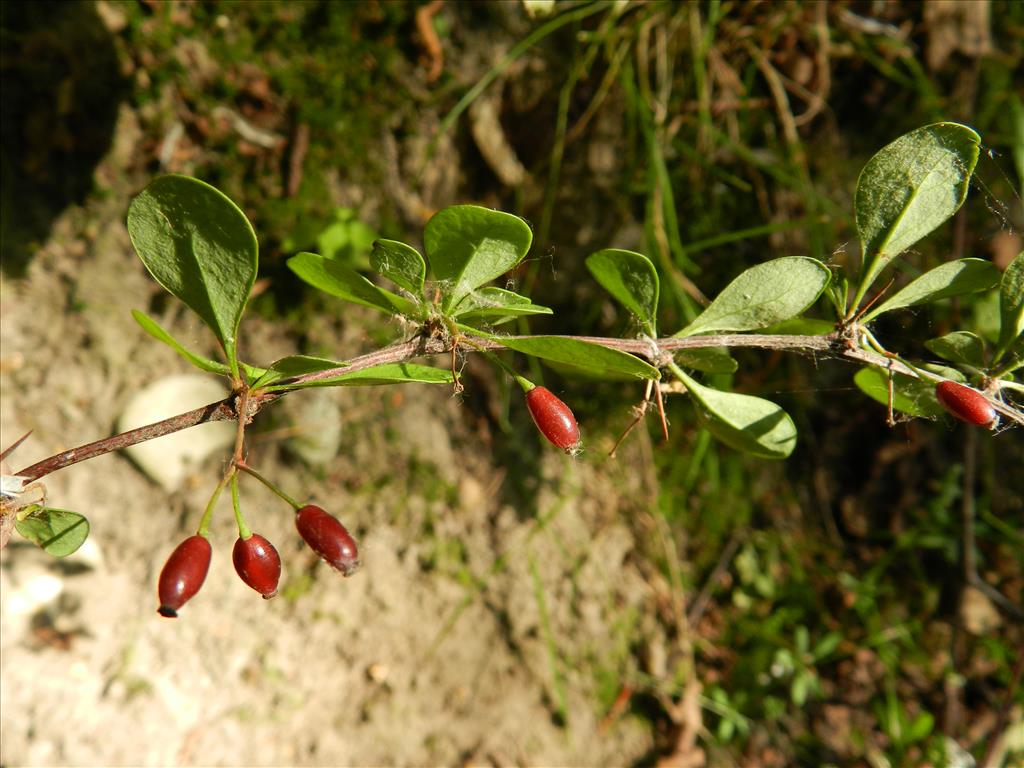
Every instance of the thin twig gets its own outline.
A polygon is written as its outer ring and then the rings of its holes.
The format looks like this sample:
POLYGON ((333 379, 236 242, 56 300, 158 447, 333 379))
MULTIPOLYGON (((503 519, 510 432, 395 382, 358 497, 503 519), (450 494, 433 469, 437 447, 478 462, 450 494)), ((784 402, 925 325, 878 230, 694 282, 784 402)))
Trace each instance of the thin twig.
POLYGON ((973 587, 983 594, 1005 614, 1008 618, 1017 623, 1024 623, 1024 611, 1008 598, 997 588, 987 582, 979 575, 975 574, 969 581, 969 585, 973 587))
POLYGON ((307 122, 299 122, 294 129, 292 135, 287 167, 286 188, 286 196, 290 198, 298 195, 303 175, 304 164, 310 143, 310 129, 307 122))
POLYGON ((828 7, 826 3, 818 3, 815 7, 815 17, 814 28, 817 39, 814 57, 817 77, 817 87, 811 92, 807 109, 801 114, 794 118, 794 123, 799 127, 805 125, 827 107, 827 98, 831 89, 830 42, 830 34, 828 26, 828 7))
MULTIPOLYGON (((659 339, 653 349, 650 340, 576 336, 560 336, 555 338, 580 340, 641 357, 660 367, 665 360, 652 359, 652 355, 664 355, 676 350, 716 347, 782 350, 818 357, 831 357, 855 363, 883 367, 890 366, 892 371, 912 377, 941 381, 942 376, 913 368, 872 351, 856 347, 845 335, 835 332, 819 336, 801 335, 736 334, 659 339)), ((235 395, 165 420, 55 454, 16 473, 31 481, 76 463, 204 423, 237 419, 235 395)), ((271 390, 255 395, 249 399, 247 419, 251 420, 263 407, 287 393, 279 388, 307 385, 384 364, 403 362, 418 357, 451 353, 453 341, 420 336, 352 359, 340 367, 306 374, 274 383, 271 390)), ((1008 420, 1024 425, 1024 414, 1001 403, 994 404, 1008 420)), ((502 340, 477 339, 481 350, 503 349, 502 340)), ((512 336, 508 339, 532 338, 512 336)))
POLYGON ((161 421, 86 444, 54 455, 16 473, 30 480, 36 480, 62 468, 152 439, 205 423, 235 419, 235 411, 232 396, 161 421))
POLYGON ((640 404, 634 407, 634 419, 623 432, 615 443, 608 455, 608 459, 615 458, 617 450, 625 439, 636 426, 643 418, 649 406, 651 393, 654 383, 652 380, 648 380, 644 397, 640 404))
POLYGON ((418 8, 415 14, 415 22, 421 41, 427 66, 426 80, 430 84, 437 82, 443 71, 443 49, 439 38, 433 24, 433 17, 443 8, 444 0, 433 0, 425 5, 418 8))

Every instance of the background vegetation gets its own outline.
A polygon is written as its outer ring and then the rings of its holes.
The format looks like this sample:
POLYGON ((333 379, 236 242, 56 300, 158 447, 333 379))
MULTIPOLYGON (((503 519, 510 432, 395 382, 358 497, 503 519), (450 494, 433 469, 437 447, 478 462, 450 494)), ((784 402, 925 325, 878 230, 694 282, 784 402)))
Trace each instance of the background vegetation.
MULTIPOLYGON (((3 12, 3 264, 6 281, 22 279, 61 212, 103 198, 126 201, 159 172, 191 173, 219 187, 242 205, 259 234, 263 268, 256 310, 286 330, 297 351, 343 358, 397 336, 369 313, 339 312, 284 269, 284 259, 300 249, 339 254, 360 269, 376 235, 415 242, 431 213, 448 204, 471 201, 516 213, 532 223, 536 245, 514 282, 555 315, 530 323, 533 332, 615 335, 629 328, 583 267, 583 257, 606 246, 650 254, 662 273, 662 328, 678 327, 740 270, 773 257, 800 254, 855 268, 852 196, 857 174, 872 153, 909 129, 940 120, 964 121, 980 132, 985 150, 968 203, 952 222, 905 257, 922 271, 952 257, 981 256, 1003 267, 1021 248, 1024 133, 1020 89, 1024 52, 1024 6, 1011 2, 866 3, 659 2, 449 3, 7 3, 3 12), (137 151, 103 166, 128 119, 137 151), (323 323, 342 330, 348 347, 332 346, 323 323)), ((611 610, 605 646, 569 658, 545 612, 571 610, 574 588, 550 594, 536 572, 518 588, 536 597, 551 670, 542 707, 558 727, 569 727, 573 667, 585 670, 600 734, 626 716, 643 722, 651 741, 623 761, 679 765, 965 764, 962 752, 1012 765, 1009 732, 1021 749, 1020 649, 1024 646, 1024 447, 1019 434, 981 435, 949 422, 910 421, 887 428, 884 411, 855 390, 850 366, 740 351, 736 390, 771 396, 797 420, 801 441, 791 460, 776 464, 743 457, 708 438, 682 404, 669 400, 672 442, 661 447, 656 422, 632 434, 613 461, 606 456, 642 393, 619 383, 580 382, 533 370, 577 410, 588 444, 581 462, 605 478, 609 504, 636 541, 628 556, 654 595, 643 609, 611 610), (966 585, 963 548, 972 541, 988 592, 966 585)), ((462 408, 465 442, 454 451, 483 451, 505 474, 496 480, 518 518, 543 531, 558 482, 545 472, 516 396, 494 372, 473 361, 462 408)), ((908 355, 927 356, 920 341, 954 330, 992 330, 996 309, 985 295, 882 321, 877 334, 908 355)), ((500 556, 484 571, 439 519, 408 524, 403 535, 426 542, 422 573, 455 579, 475 601, 506 566, 500 556)), ((452 490, 412 459, 370 483, 402 483, 405 494, 445 499, 452 490)), ((323 477, 367 450, 353 430, 338 459, 298 471, 323 477)), ((510 761, 541 760, 527 751, 510 761)), ((387 439, 404 440, 399 424, 387 439)), ((387 407, 377 396, 363 407, 387 407)))

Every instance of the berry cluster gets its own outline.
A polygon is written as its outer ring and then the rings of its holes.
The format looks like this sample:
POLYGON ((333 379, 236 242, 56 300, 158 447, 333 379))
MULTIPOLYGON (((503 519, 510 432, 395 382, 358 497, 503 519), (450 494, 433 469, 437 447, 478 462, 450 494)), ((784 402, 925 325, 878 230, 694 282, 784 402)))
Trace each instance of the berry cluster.
MULTIPOLYGON (((294 508, 296 527, 301 537, 316 554, 345 577, 352 575, 360 565, 357 543, 341 522, 316 505, 300 505, 238 457, 214 493, 197 533, 183 541, 171 554, 161 572, 158 584, 159 614, 173 619, 184 604, 197 594, 206 579, 212 558, 212 549, 207 534, 210 516, 220 492, 230 482, 239 534, 231 554, 235 570, 244 583, 267 599, 276 595, 281 574, 281 559, 275 547, 264 536, 250 531, 243 518, 239 504, 237 469, 254 476, 294 508)), ((538 429, 553 445, 574 456, 580 449, 580 431, 571 409, 547 389, 513 374, 524 390, 528 409, 538 429)))
MULTIPOLYGON (((206 578, 212 558, 212 548, 206 535, 196 534, 183 541, 172 553, 161 572, 158 583, 159 613, 168 618, 176 618, 178 610, 200 590, 206 578)), ((355 572, 360 564, 356 542, 342 523, 318 506, 306 505, 297 509, 295 522, 299 533, 310 548, 330 565, 347 577, 355 572)), ((234 546, 232 556, 235 569, 244 583, 268 599, 276 594, 281 572, 281 560, 276 548, 262 535, 248 532, 247 536, 240 535, 234 546)))

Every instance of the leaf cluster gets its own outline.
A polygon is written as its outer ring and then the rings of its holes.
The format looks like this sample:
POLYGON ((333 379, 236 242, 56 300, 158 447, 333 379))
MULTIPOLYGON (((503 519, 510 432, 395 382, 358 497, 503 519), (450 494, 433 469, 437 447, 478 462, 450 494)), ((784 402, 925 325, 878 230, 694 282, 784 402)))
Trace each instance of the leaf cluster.
MULTIPOLYGON (((659 347, 659 273, 644 254, 612 248, 593 253, 585 262, 592 276, 633 318, 647 352, 633 355, 600 340, 568 336, 503 334, 500 326, 553 312, 524 295, 490 283, 515 269, 528 254, 534 236, 528 224, 517 216, 472 205, 456 205, 439 211, 424 227, 424 253, 398 240, 376 239, 368 260, 378 279, 359 273, 337 254, 297 253, 287 264, 302 280, 338 299, 399 317, 422 338, 442 338, 449 350, 499 348, 544 360, 560 370, 607 378, 644 380, 650 390, 686 392, 700 424, 725 445, 759 458, 784 459, 798 442, 793 418, 772 400, 708 385, 701 375, 735 372, 737 361, 716 345, 667 353, 659 347)), ((1013 387, 1009 377, 1024 358, 1024 254, 1002 274, 989 262, 971 257, 945 263, 911 281, 884 301, 863 301, 871 284, 900 254, 951 217, 963 202, 978 155, 979 136, 970 128, 954 123, 940 123, 909 132, 878 152, 864 168, 857 185, 855 214, 862 245, 861 267, 853 287, 841 271, 807 256, 785 256, 754 265, 736 277, 693 319, 668 335, 674 340, 753 332, 817 335, 826 333, 898 360, 875 340, 867 324, 885 313, 999 287, 1001 327, 993 343, 965 330, 926 341, 927 350, 965 370, 900 360, 918 376, 894 375, 889 369, 866 367, 854 379, 867 395, 911 416, 934 417, 942 412, 932 390, 934 379, 978 380, 994 392, 1013 387), (806 316, 826 294, 836 314, 832 319, 806 316)), ((171 174, 156 179, 131 202, 127 223, 132 242, 151 276, 198 315, 216 337, 224 360, 214 360, 189 350, 143 312, 132 313, 141 327, 201 370, 229 378, 233 391, 283 393, 307 387, 376 385, 413 382, 458 385, 454 364, 450 370, 404 361, 354 366, 345 361, 297 354, 259 365, 240 359, 239 328, 258 269, 258 239, 243 212, 221 192, 197 179, 171 174)), ((515 376, 509 365, 487 352, 489 357, 515 376)))

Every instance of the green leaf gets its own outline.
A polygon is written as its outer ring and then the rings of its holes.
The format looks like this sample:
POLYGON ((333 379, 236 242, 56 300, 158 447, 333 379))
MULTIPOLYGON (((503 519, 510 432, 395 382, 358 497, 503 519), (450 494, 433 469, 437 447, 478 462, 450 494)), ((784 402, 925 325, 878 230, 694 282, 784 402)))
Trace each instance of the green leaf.
POLYGON ((127 226, 132 243, 145 266, 158 282, 197 313, 216 335, 232 364, 236 355, 238 326, 257 273, 258 261, 258 243, 251 225, 240 209, 221 192, 197 179, 170 174, 153 180, 133 201, 128 210, 127 226))
POLYGON ((542 359, 569 365, 598 374, 622 374, 644 379, 660 379, 659 370, 639 358, 626 353, 577 339, 553 336, 535 336, 519 338, 504 337, 487 334, 480 334, 510 349, 542 359))
MULTIPOLYGON (((936 417, 945 414, 945 410, 935 397, 935 386, 933 382, 895 373, 893 377, 893 410, 917 417, 936 417)), ((877 402, 887 406, 889 402, 888 387, 888 371, 882 368, 871 366, 860 369, 854 377, 854 381, 859 389, 877 402)), ((939 366, 928 365, 923 367, 934 372, 941 372, 948 378, 961 382, 965 381, 964 375, 955 369, 939 366)))
POLYGON ((636 381, 636 376, 631 374, 613 373, 606 371, 596 371, 590 368, 585 368, 550 360, 545 360, 543 365, 562 377, 571 380, 584 381, 617 382, 630 383, 636 381))
POLYGON ((816 662, 819 662, 832 654, 838 647, 843 637, 841 633, 836 631, 832 631, 819 641, 814 648, 813 656, 816 662))
MULTIPOLYGON (((316 236, 317 252, 329 258, 333 258, 354 268, 364 268, 367 264, 366 253, 371 247, 377 236, 376 232, 358 218, 357 212, 349 208, 340 207, 334 210, 334 220, 316 236)), ((307 245, 307 243, 300 243, 299 248, 307 245)))
POLYGON ((1024 252, 1020 252, 1003 273, 1000 286, 1000 330, 997 348, 997 359, 1024 335, 1024 252))
POLYGON ((586 266, 600 285, 639 319, 646 333, 655 336, 659 289, 659 279, 655 267, 646 256, 630 251, 615 249, 606 249, 593 254, 586 259, 586 266))
POLYGON ((974 333, 958 331, 923 342, 926 348, 940 357, 955 363, 968 365, 977 368, 982 368, 984 364, 985 346, 984 341, 974 333))
POLYGON ((528 251, 532 241, 532 232, 526 222, 513 215, 473 205, 458 205, 443 209, 432 217, 425 227, 424 237, 425 249, 433 276, 441 285, 444 296, 443 308, 448 309, 454 306, 468 293, 507 272, 519 263, 528 251))
POLYGON ((415 317, 419 314, 417 305, 405 298, 376 286, 366 278, 338 261, 308 252, 301 252, 287 260, 288 267, 306 282, 320 290, 349 302, 378 309, 391 314, 401 314, 415 317))
POLYGON ((725 348, 700 348, 677 350, 673 352, 673 358, 681 367, 713 374, 726 373, 732 373, 738 369, 738 362, 729 355, 725 348))
POLYGON ((15 527, 20 534, 40 547, 50 555, 56 557, 64 557, 73 553, 82 545, 88 536, 90 529, 89 521, 81 514, 66 510, 45 508, 16 523, 15 527))
POLYGON ((684 374, 681 379, 691 395, 702 423, 717 438, 734 449, 760 458, 771 459, 784 459, 791 454, 796 444, 797 430, 790 416, 778 405, 770 401, 750 395, 722 391, 704 386, 684 374))
POLYGON ((484 287, 467 295, 453 312, 453 316, 457 317, 462 322, 473 325, 478 321, 486 321, 487 324, 496 325, 520 316, 543 314, 553 314, 550 308, 533 304, 529 298, 507 290, 495 287, 484 287))
POLYGON ((793 318, 761 329, 761 333, 783 335, 826 335, 836 330, 834 322, 813 318, 793 318))
POLYGON ((253 366, 239 361, 239 366, 244 374, 248 382, 253 382, 257 380, 267 373, 267 369, 257 366, 253 366))
POLYGON ((450 370, 412 363, 390 363, 371 367, 321 380, 292 384, 271 385, 267 387, 267 391, 283 391, 314 387, 337 386, 364 386, 407 383, 452 384, 454 379, 450 370))
POLYGON ((370 267, 369 253, 378 235, 373 229, 359 219, 358 211, 345 207, 336 207, 326 222, 320 217, 304 217, 296 221, 282 241, 281 247, 283 251, 291 253, 306 250, 310 250, 329 258, 335 259, 356 270, 366 269, 370 267))
POLYGON ((674 335, 687 336, 725 331, 745 331, 759 329, 796 317, 814 303, 828 284, 831 276, 829 269, 819 261, 805 257, 783 257, 750 268, 734 279, 690 325, 674 335))
POLYGON ((911 282, 891 297, 865 314, 861 322, 866 322, 886 312, 901 308, 927 303, 954 296, 978 292, 990 289, 998 283, 1000 278, 999 270, 991 263, 985 260, 973 258, 966 258, 945 263, 925 273, 911 282))
POLYGON ((370 258, 371 266, 375 271, 416 296, 422 296, 426 273, 426 263, 422 255, 414 248, 402 242, 384 239, 379 239, 374 242, 370 258))
POLYGON ((888 262, 949 219, 959 208, 966 197, 970 178, 978 159, 980 138, 976 132, 963 125, 948 122, 930 125, 905 134, 875 154, 860 174, 855 197, 855 218, 862 246, 862 262, 858 300, 888 262))
POLYGON ((145 332, 154 338, 169 346, 190 363, 201 370, 225 376, 231 376, 230 368, 224 364, 194 353, 184 347, 155 321, 139 310, 132 310, 132 316, 145 332))
POLYGON ((812 687, 814 678, 811 673, 801 670, 794 678, 791 687, 791 701, 798 707, 802 707, 805 703, 812 687))
POLYGON ((934 716, 928 712, 920 712, 910 724, 906 731, 903 741, 906 744, 912 744, 926 739, 931 733, 934 726, 934 716))
POLYGON ((345 367, 347 363, 328 359, 302 355, 286 356, 276 361, 257 379, 250 385, 254 388, 267 386, 282 379, 290 378, 308 373, 345 367))

